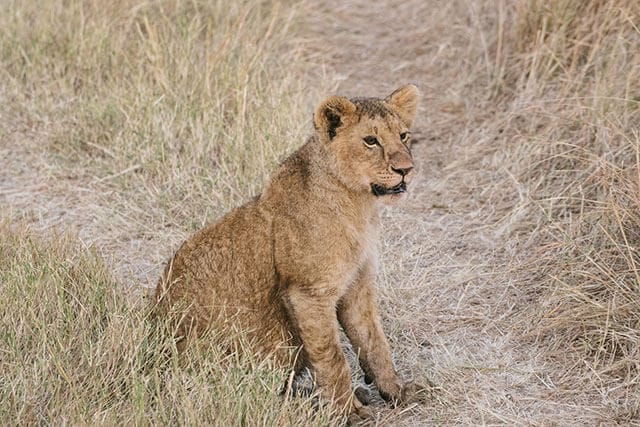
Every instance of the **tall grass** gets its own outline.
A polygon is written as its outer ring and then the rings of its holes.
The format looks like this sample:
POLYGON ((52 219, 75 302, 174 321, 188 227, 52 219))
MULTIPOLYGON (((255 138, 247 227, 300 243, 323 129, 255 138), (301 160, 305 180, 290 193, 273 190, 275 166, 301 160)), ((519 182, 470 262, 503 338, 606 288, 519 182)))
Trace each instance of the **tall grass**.
POLYGON ((167 218, 193 229, 257 191, 282 154, 301 143, 309 125, 305 96, 298 77, 303 71, 297 64, 298 52, 290 36, 299 6, 293 2, 215 1, 157 1, 125 0, 113 1, 4 1, 0 7, 0 83, 11 122, 25 124, 30 130, 30 139, 37 139, 42 148, 48 148, 65 167, 64 173, 93 178, 94 186, 112 188, 128 197, 113 203, 136 204, 141 214, 154 223, 167 218), (146 202, 153 197, 153 207, 146 202), (159 201, 162 211, 156 211, 159 201))
POLYGON ((0 421, 13 424, 159 424, 254 425, 330 425, 330 412, 321 408, 314 409, 310 402, 302 399, 283 400, 279 395, 287 376, 286 372, 271 369, 249 358, 231 357, 212 345, 177 356, 171 339, 146 317, 145 307, 123 291, 97 256, 68 236, 59 236, 51 240, 39 240, 24 230, 16 231, 0 225, 0 310, 3 326, 0 332, 0 421))
MULTIPOLYGON (((62 200, 41 218, 44 223, 65 214, 70 204, 85 200, 92 206, 73 206, 89 222, 99 220, 88 239, 97 242, 137 241, 137 255, 158 267, 184 233, 203 225, 256 192, 281 155, 302 143, 310 125, 307 104, 308 90, 302 90, 297 48, 291 37, 301 5, 295 2, 180 0, 145 1, 26 0, 0 3, 0 138, 7 136, 18 145, 6 148, 31 154, 7 158, 9 162, 44 157, 46 169, 32 163, 20 166, 31 170, 33 181, 45 182, 49 197, 62 200)), ((130 292, 95 253, 65 235, 42 239, 3 224, 0 228, 0 424, 95 424, 326 425, 341 420, 301 399, 284 399, 279 396, 287 373, 273 370, 253 359, 226 356, 211 344, 176 357, 172 342, 146 319, 147 306, 135 292, 130 292)), ((130 255, 120 247, 116 256, 124 258, 130 255)))
MULTIPOLYGON (((398 33, 414 39, 402 46, 403 58, 373 49, 361 64, 350 63, 346 73, 355 77, 351 89, 369 84, 368 71, 390 68, 377 55, 401 66, 374 78, 418 80, 432 93, 453 93, 467 111, 432 112, 429 123, 456 142, 456 156, 440 156, 458 168, 442 197, 456 205, 468 197, 481 212, 474 212, 474 221, 494 222, 496 252, 503 250, 521 268, 501 270, 494 286, 518 287, 518 299, 505 315, 509 337, 522 330, 526 339, 539 341, 549 368, 551 402, 572 405, 576 395, 590 400, 580 407, 611 405, 602 417, 623 423, 637 420, 640 376, 640 40, 640 3, 634 0, 523 0, 516 2, 451 2, 440 16, 423 3, 403 3, 394 22, 404 24, 398 33), (453 23, 434 21, 451 13, 453 23), (511 312, 518 312, 520 323, 511 323, 511 312), (473 48, 486 50, 470 60, 473 48), (481 43, 468 43, 478 31, 481 43)), ((281 156, 302 142, 310 126, 311 103, 326 88, 306 79, 297 41, 298 15, 308 11, 296 1, 143 0, 8 0, 0 3, 0 140, 6 150, 24 150, 28 155, 7 158, 16 162, 42 156, 42 164, 26 164, 49 197, 43 228, 72 210, 83 222, 81 240, 96 241, 105 255, 153 265, 156 270, 188 232, 202 226, 256 192, 281 156)), ((65 235, 44 239, 1 225, 0 234, 0 423, 59 423, 328 424, 330 413, 311 411, 308 401, 283 401, 277 396, 286 374, 270 370, 255 360, 227 358, 213 346, 175 356, 172 344, 145 319, 145 307, 93 253, 65 235)), ((482 383, 450 385, 473 406, 495 392, 491 376, 482 376, 482 383)), ((348 49, 370 49, 370 32, 355 29, 348 49)), ((324 35, 335 9, 311 19, 324 35)), ((396 39, 383 31, 379 43, 398 54, 396 39)), ((514 419, 526 420, 526 410, 508 400, 514 419)), ((422 254, 423 242, 418 241, 401 252, 422 254)), ((497 401, 486 399, 486 413, 495 413, 497 401)), ((339 61, 361 57, 345 50, 339 61)), ((464 409, 454 408, 455 420, 464 419, 464 409)), ((414 343, 403 354, 416 358, 414 343)), ((460 338, 469 333, 462 325, 460 338)))
MULTIPOLYGON (((529 330, 533 336, 545 338, 563 359, 576 355, 577 369, 570 377, 574 385, 585 382, 600 390, 603 396, 617 397, 625 393, 636 393, 640 375, 640 23, 640 3, 633 1, 520 1, 514 13, 515 23, 507 37, 509 53, 505 77, 507 91, 506 118, 500 125, 509 145, 505 158, 509 175, 500 191, 520 191, 520 202, 504 220, 534 248, 522 274, 530 277, 531 293, 538 293, 541 304, 526 312, 529 325, 532 317, 537 320, 529 330)), ((622 409, 622 421, 638 407, 622 409)))

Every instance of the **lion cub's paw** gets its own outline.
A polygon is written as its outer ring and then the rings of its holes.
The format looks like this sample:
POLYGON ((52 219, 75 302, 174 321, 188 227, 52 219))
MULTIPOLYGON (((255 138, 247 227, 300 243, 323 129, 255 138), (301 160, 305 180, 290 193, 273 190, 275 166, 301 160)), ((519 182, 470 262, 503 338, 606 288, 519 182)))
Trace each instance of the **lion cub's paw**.
POLYGON ((415 403, 427 401, 431 396, 433 391, 436 387, 430 380, 426 386, 412 381, 408 381, 397 388, 394 393, 386 393, 381 390, 380 395, 387 401, 396 406, 399 404, 415 403))
POLYGON ((412 381, 405 383, 402 388, 400 398, 400 403, 411 403, 426 402, 430 398, 431 398, 434 391, 437 387, 431 381, 427 380, 428 382, 426 385, 417 383, 412 381))
POLYGON ((372 401, 373 396, 372 398, 371 391, 366 387, 361 385, 357 385, 354 389, 354 394, 357 399, 365 406, 369 405, 372 401))
POLYGON ((358 402, 358 404, 354 404, 351 414, 347 417, 347 424, 351 426, 361 426, 374 425, 375 416, 372 410, 368 407, 358 402))

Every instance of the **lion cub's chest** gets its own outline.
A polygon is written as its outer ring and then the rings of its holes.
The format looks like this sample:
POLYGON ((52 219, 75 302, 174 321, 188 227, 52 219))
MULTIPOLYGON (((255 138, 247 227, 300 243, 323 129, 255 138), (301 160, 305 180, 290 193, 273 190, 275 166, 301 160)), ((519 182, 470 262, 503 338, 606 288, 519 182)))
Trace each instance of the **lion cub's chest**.
POLYGON ((344 294, 347 290, 357 279, 364 269, 375 269, 377 265, 378 253, 379 232, 377 222, 371 221, 367 221, 356 225, 346 224, 336 230, 340 235, 334 236, 335 242, 334 250, 327 254, 331 270, 328 281, 335 284, 338 295, 344 294))
POLYGON ((377 253, 379 230, 377 218, 371 217, 357 222, 333 217, 331 221, 317 221, 302 223, 281 223, 276 226, 275 265, 279 277, 287 284, 312 288, 320 293, 341 296, 355 281, 363 270, 374 268, 377 261, 377 253))

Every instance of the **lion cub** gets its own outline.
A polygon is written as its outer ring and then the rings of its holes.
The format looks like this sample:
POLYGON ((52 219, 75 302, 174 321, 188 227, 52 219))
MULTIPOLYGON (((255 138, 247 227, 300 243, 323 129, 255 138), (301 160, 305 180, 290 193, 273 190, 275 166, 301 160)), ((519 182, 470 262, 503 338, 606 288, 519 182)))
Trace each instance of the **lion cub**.
POLYGON ((374 381, 384 399, 402 401, 419 388, 414 384, 403 382, 396 373, 376 305, 374 285, 380 224, 379 211, 382 204, 396 201, 405 193, 414 173, 410 144, 410 130, 418 104, 418 91, 414 85, 405 85, 383 99, 330 97, 319 104, 314 115, 315 132, 305 144, 282 163, 261 195, 230 212, 219 221, 199 231, 182 245, 167 266, 156 290, 158 313, 174 318, 179 348, 184 348, 190 335, 199 335, 211 328, 224 331, 241 330, 248 339, 250 351, 294 368, 296 372, 309 367, 322 394, 350 413, 366 416, 368 411, 352 393, 350 370, 340 345, 340 325, 353 345, 368 382, 374 381))

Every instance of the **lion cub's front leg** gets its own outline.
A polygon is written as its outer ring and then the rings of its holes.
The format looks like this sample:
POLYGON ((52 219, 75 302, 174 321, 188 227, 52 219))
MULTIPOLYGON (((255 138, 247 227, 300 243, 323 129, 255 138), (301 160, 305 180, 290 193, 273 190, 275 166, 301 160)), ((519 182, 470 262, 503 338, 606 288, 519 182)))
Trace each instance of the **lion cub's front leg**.
POLYGON ((336 315, 336 301, 332 296, 319 295, 310 289, 291 288, 288 293, 288 304, 296 323, 296 327, 303 344, 304 353, 312 371, 322 396, 335 402, 338 407, 343 409, 348 413, 355 413, 362 418, 368 418, 370 414, 367 409, 352 393, 350 369, 339 343, 339 327, 336 315))
POLYGON ((411 382, 403 383, 400 379, 393 365, 389 344, 384 334, 376 304, 373 286, 373 272, 371 268, 366 268, 361 274, 358 280, 339 302, 337 311, 339 320, 345 332, 350 340, 365 374, 365 381, 369 383, 374 382, 383 398, 388 401, 399 402, 411 400, 422 388, 411 382))

